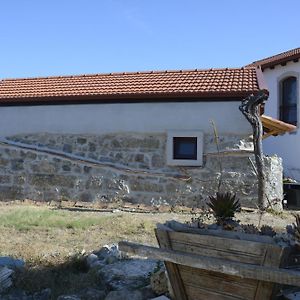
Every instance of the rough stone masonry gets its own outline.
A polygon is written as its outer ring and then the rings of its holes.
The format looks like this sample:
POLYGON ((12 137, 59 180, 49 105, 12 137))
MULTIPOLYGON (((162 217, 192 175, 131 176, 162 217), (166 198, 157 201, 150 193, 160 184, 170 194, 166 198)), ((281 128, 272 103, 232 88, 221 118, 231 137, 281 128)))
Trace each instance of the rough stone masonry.
MULTIPOLYGON (((192 207, 202 207, 207 200, 208 195, 214 194, 221 179, 221 190, 235 192, 244 206, 256 207, 257 191, 257 180, 253 165, 252 142, 250 137, 232 135, 220 136, 218 152, 213 135, 206 134, 204 138, 204 167, 175 167, 166 165, 166 134, 150 133, 120 133, 99 135, 58 134, 40 133, 38 134, 25 134, 6 137, 0 144, 0 201, 29 199, 38 201, 65 200, 95 202, 120 202, 143 203, 149 205, 182 205, 192 207)), ((282 197, 282 166, 281 159, 277 157, 266 157, 267 195, 269 200, 280 204, 282 197)))

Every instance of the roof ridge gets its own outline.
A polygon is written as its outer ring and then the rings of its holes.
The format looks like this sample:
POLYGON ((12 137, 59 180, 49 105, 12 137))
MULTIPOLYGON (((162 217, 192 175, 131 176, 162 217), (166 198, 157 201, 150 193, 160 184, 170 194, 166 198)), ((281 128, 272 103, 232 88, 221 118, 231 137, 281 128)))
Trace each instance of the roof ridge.
POLYGON ((282 56, 289 55, 291 53, 290 57, 291 56, 292 56, 294 52, 299 51, 300 51, 300 47, 297 47, 286 51, 284 51, 280 53, 272 55, 268 57, 266 57, 262 59, 254 61, 246 66, 247 67, 249 67, 263 65, 263 62, 267 63, 266 61, 272 60, 273 59, 280 58, 282 56))
POLYGON ((139 71, 121 72, 99 73, 86 74, 70 75, 61 75, 33 77, 7 78, 0 79, 0 82, 30 80, 51 79, 60 79, 73 78, 96 77, 102 76, 125 75, 131 75, 150 74, 154 74, 177 73, 186 73, 212 71, 220 71, 239 70, 248 69, 252 67, 236 67, 234 68, 215 68, 197 69, 199 68, 191 69, 168 70, 161 70, 139 71))

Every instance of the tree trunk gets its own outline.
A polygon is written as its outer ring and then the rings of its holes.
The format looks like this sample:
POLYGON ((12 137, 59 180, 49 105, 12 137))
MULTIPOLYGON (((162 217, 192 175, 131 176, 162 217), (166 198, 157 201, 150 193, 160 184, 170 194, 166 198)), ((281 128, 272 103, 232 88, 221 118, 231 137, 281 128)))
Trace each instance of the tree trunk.
POLYGON ((268 93, 263 90, 256 95, 251 95, 246 98, 242 100, 242 103, 239 108, 240 110, 252 126, 253 132, 254 155, 255 155, 256 168, 258 181, 258 205, 260 209, 264 209, 268 207, 266 192, 265 193, 266 186, 266 182, 264 168, 264 161, 263 156, 262 143, 263 127, 261 122, 260 117, 259 105, 263 103, 268 97, 268 93))

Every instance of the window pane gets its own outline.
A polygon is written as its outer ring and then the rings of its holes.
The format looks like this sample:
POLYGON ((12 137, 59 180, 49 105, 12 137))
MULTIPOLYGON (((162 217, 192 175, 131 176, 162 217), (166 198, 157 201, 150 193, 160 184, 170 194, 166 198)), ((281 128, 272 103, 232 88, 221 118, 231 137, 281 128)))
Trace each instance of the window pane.
POLYGON ((173 140, 173 159, 183 159, 196 160, 197 158, 197 138, 195 137, 174 137, 173 140))
POLYGON ((280 119, 285 122, 296 125, 297 123, 297 79, 294 77, 289 77, 282 81, 281 88, 281 98, 280 115, 280 119))
POLYGON ((297 103, 296 82, 297 84, 296 78, 294 77, 289 77, 282 82, 282 89, 283 103, 284 105, 295 104, 297 103))

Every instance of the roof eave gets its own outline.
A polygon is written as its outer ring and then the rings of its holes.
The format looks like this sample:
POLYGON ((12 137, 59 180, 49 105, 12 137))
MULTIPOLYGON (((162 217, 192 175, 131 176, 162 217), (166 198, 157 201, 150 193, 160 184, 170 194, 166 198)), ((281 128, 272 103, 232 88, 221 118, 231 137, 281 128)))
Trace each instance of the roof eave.
POLYGON ((300 58, 300 54, 299 53, 295 53, 297 54, 291 55, 292 56, 282 58, 271 62, 263 63, 260 66, 258 62, 258 65, 261 67, 262 71, 268 68, 273 67, 280 64, 286 63, 293 60, 298 59, 300 58))
POLYGON ((101 103, 102 102, 109 101, 109 103, 116 102, 116 103, 123 102, 170 102, 174 101, 179 102, 183 102, 187 100, 200 101, 222 101, 222 99, 226 100, 239 101, 245 97, 253 93, 257 93, 257 89, 252 91, 226 92, 203 92, 199 93, 195 92, 169 93, 152 93, 130 94, 102 95, 76 95, 62 96, 40 97, 29 97, 7 98, 0 98, 0 105, 22 104, 31 103, 29 104, 39 103, 43 103, 45 104, 54 102, 58 104, 62 102, 68 103, 71 102, 83 102, 81 103, 97 102, 101 103))

